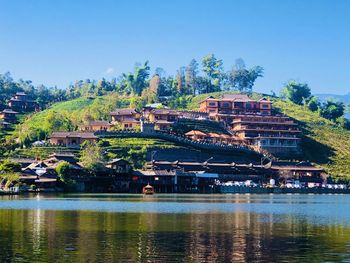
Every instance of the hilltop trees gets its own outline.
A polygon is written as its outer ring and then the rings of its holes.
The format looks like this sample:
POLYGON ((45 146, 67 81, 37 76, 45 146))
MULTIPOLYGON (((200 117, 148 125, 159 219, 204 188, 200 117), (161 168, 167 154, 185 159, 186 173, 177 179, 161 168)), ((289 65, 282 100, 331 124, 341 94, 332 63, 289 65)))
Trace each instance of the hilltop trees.
POLYGON ((333 121, 336 121, 338 118, 344 116, 345 106, 342 102, 336 101, 328 100, 323 106, 321 110, 321 116, 322 116, 333 121))
POLYGON ((255 66, 249 69, 247 69, 243 60, 241 59, 237 59, 235 65, 230 72, 229 71, 226 75, 227 84, 229 85, 228 90, 236 90, 242 92, 251 92, 255 82, 258 77, 263 77, 263 68, 259 66, 255 66))
POLYGON ((219 91, 220 91, 223 69, 223 62, 221 59, 217 59, 214 54, 209 54, 203 58, 202 61, 202 67, 206 77, 210 83, 211 84, 209 88, 208 92, 219 91))
POLYGON ((294 80, 290 80, 281 91, 281 96, 295 103, 295 104, 302 105, 311 95, 311 91, 309 87, 306 83, 300 83, 294 80))
POLYGON ((197 91, 197 84, 198 66, 199 66, 198 62, 194 59, 192 59, 188 66, 186 68, 185 79, 185 83, 186 87, 190 94, 196 95, 197 91))

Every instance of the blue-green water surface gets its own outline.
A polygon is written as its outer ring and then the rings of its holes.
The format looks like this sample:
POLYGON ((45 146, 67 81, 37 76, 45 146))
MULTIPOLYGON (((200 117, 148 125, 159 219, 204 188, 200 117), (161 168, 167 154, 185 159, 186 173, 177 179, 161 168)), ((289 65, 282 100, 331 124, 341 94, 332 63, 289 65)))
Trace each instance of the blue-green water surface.
POLYGON ((42 194, 21 196, 0 196, 0 262, 350 262, 350 195, 272 195, 180 195, 165 195, 158 194, 153 196, 114 194, 42 194))

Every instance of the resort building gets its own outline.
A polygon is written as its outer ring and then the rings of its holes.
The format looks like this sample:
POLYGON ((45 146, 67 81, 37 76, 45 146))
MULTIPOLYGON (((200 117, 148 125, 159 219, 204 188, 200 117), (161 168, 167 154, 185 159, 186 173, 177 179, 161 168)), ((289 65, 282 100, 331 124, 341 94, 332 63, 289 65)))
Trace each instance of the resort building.
POLYGON ((271 115, 272 102, 264 98, 257 100, 250 99, 247 95, 241 94, 224 94, 222 98, 218 99, 211 97, 211 96, 200 102, 200 111, 208 113, 210 118, 219 121, 226 121, 230 118, 232 114, 252 114, 271 115))
POLYGON ((17 121, 16 115, 19 113, 11 109, 5 109, 0 113, 0 117, 4 122, 11 123, 16 123, 17 121))
POLYGON ((92 132, 99 131, 105 131, 109 130, 112 126, 112 124, 110 122, 101 120, 97 120, 95 121, 90 121, 88 124, 81 126, 81 130, 84 131, 88 131, 92 132))
POLYGON ((121 109, 117 109, 114 111, 110 113, 110 115, 112 119, 112 124, 116 124, 120 125, 122 129, 130 129, 130 130, 134 129, 140 124, 140 120, 141 114, 137 111, 135 109, 123 108, 121 109))
POLYGON ((148 114, 147 119, 149 122, 154 123, 156 131, 157 130, 168 130, 175 121, 177 121, 180 115, 179 111, 168 109, 152 109, 148 114))
POLYGON ((37 103, 33 100, 31 100, 29 95, 28 95, 24 92, 17 92, 10 100, 8 104, 9 107, 14 110, 22 112, 29 112, 37 110, 39 107, 37 103))
POLYGON ((275 115, 263 116, 265 115, 245 115, 233 115, 232 130, 239 138, 246 140, 247 144, 253 145, 257 149, 263 149, 276 154, 286 153, 287 154, 294 153, 298 154, 300 150, 299 145, 300 140, 299 136, 301 132, 295 122, 288 117, 275 115))
POLYGON ((89 132, 53 132, 49 139, 49 142, 54 145, 58 145, 62 146, 71 147, 79 146, 81 144, 86 141, 92 142, 96 142, 99 138, 93 134, 95 133, 89 132))
POLYGON ((125 160, 120 158, 117 158, 110 161, 106 164, 106 167, 113 169, 116 174, 125 174, 129 173, 132 169, 132 168, 129 162, 125 160))

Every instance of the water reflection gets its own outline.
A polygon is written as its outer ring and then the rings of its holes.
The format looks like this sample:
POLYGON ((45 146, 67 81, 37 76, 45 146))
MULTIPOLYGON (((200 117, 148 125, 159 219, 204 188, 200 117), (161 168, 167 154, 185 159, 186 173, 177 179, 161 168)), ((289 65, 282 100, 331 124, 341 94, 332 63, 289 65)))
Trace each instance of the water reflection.
MULTIPOLYGON (((204 213, 179 213, 115 212, 72 210, 45 210, 39 208, 22 210, 10 209, 0 209, 0 262, 170 262, 303 262, 346 261, 350 260, 350 229, 334 220, 332 224, 316 224, 313 216, 295 214, 292 209, 290 213, 276 213, 272 212, 258 213, 244 209, 224 212, 212 210, 204 213)), ((267 196, 271 206, 277 205, 285 198, 285 203, 296 202, 287 197, 278 197, 274 200, 267 196)), ((234 196, 223 202, 231 203, 246 197, 234 196)), ((191 201, 199 206, 205 206, 201 196, 193 196, 201 202, 191 201)), ((258 199, 250 195, 246 203, 257 203, 258 199)), ((28 197, 24 202, 34 201, 28 197)), ((157 203, 154 199, 150 204, 157 203)))

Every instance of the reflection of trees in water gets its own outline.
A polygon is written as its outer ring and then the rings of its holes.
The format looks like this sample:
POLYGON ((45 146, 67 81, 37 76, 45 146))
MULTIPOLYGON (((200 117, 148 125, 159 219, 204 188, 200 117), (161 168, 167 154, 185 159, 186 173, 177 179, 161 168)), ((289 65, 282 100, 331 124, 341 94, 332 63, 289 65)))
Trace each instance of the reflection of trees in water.
POLYGON ((291 216, 278 216, 271 214, 259 214, 238 212, 231 214, 158 214, 136 213, 109 213, 74 211, 4 210, 0 210, 0 262, 7 261, 17 258, 35 259, 50 262, 103 262, 120 261, 145 262, 149 261, 168 262, 174 261, 185 262, 246 262, 259 261, 274 262, 284 260, 297 262, 306 257, 311 258, 315 261, 334 260, 339 261, 350 255, 347 246, 350 240, 350 229, 337 225, 328 225, 318 226, 311 224, 306 220, 291 216))

